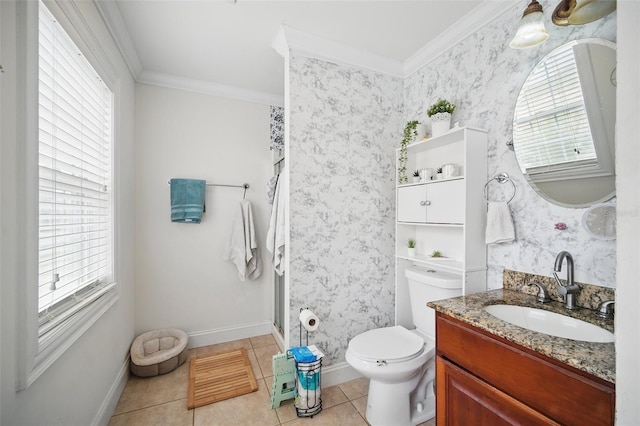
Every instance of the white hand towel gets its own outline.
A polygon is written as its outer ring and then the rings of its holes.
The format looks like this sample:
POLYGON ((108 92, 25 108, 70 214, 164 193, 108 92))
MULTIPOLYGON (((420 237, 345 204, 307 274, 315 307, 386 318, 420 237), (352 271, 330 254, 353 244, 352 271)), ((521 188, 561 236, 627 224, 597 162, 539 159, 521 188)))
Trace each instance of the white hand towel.
POLYGON ((240 280, 243 281, 247 278, 251 280, 258 278, 261 274, 262 268, 252 213, 251 205, 248 200, 242 199, 237 214, 234 218, 231 231, 231 234, 223 255, 223 259, 231 261, 238 269, 240 280))
POLYGON ((272 255, 272 262, 275 270, 281 277, 284 273, 285 269, 285 220, 286 204, 288 196, 288 192, 285 175, 283 169, 277 182, 273 203, 268 233, 267 232, 266 247, 272 255))
POLYGON ((489 202, 488 204, 486 234, 486 244, 493 244, 513 242, 515 239, 515 233, 514 226, 508 204, 505 202, 489 202))

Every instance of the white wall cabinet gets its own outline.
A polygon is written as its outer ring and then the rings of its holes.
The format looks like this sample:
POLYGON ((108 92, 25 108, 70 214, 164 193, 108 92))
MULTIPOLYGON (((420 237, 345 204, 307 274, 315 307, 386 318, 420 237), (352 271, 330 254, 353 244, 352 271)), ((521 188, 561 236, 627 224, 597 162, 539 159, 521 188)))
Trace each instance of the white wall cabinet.
MULTIPOLYGON (((414 328, 411 313, 408 286, 404 271, 409 265, 421 265, 458 274, 462 277, 464 295, 486 290, 486 247, 484 240, 486 221, 486 202, 483 196, 483 189, 487 179, 487 134, 484 130, 466 127, 452 129, 446 134, 423 141, 416 142, 408 146, 407 173, 429 167, 435 169, 447 164, 456 164, 459 175, 442 180, 431 180, 426 182, 397 185, 396 194, 396 324, 414 328), (413 239, 417 242, 415 255, 409 256, 407 239, 413 239), (435 251, 439 251, 443 257, 435 258, 430 255, 435 251)), ((400 153, 399 148, 396 153, 396 162, 400 153)))
POLYGON ((464 223, 464 178, 444 181, 431 181, 398 188, 397 193, 397 222, 432 223, 464 223))

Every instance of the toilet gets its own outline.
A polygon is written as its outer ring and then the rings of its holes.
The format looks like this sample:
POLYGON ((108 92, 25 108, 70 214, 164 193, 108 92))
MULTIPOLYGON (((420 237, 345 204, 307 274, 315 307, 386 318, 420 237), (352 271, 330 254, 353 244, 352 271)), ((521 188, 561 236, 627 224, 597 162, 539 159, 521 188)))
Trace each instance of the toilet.
POLYGON ((459 275, 422 266, 411 266, 406 268, 405 273, 408 282, 413 322, 417 328, 411 330, 399 325, 369 330, 354 337, 349 343, 345 356, 347 362, 358 372, 370 380, 365 416, 371 426, 387 426, 416 425, 435 417, 435 396, 433 386, 435 375, 435 311, 425 305, 428 302, 462 295, 462 281, 459 275))

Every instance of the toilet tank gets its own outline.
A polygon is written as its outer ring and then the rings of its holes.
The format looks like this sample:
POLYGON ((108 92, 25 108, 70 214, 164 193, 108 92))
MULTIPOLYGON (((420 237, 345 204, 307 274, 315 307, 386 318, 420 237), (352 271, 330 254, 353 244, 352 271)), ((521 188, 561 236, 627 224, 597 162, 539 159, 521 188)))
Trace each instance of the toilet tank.
POLYGON ((411 266, 406 268, 405 273, 408 283, 411 305, 413 322, 419 331, 434 339, 435 337, 435 310, 426 306, 427 302, 460 296, 462 295, 462 276, 448 272, 436 270, 432 268, 423 266, 411 266))

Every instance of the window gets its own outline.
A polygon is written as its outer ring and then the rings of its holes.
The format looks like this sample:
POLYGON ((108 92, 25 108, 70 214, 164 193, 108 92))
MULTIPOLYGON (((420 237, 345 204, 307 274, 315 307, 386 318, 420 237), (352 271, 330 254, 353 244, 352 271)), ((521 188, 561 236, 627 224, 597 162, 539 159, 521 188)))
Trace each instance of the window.
POLYGON ((524 84, 517 102, 514 124, 514 139, 518 140, 517 147, 518 161, 524 172, 538 181, 562 179, 568 177, 589 177, 612 174, 613 165, 594 142, 593 127, 600 125, 592 122, 598 118, 594 115, 590 117, 586 93, 593 93, 596 82, 578 69, 587 70, 591 68, 590 52, 583 46, 569 44, 556 50, 545 58, 531 73, 524 84))
POLYGON ((38 282, 38 351, 41 352, 72 329, 95 313, 115 292, 113 273, 112 161, 113 147, 113 94, 89 62, 42 2, 39 7, 39 46, 38 185, 39 189, 38 282))

